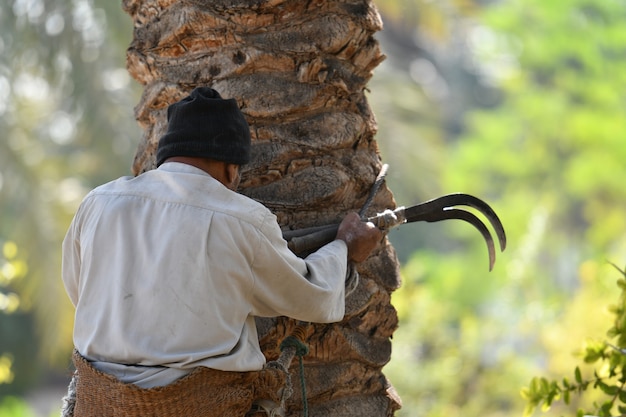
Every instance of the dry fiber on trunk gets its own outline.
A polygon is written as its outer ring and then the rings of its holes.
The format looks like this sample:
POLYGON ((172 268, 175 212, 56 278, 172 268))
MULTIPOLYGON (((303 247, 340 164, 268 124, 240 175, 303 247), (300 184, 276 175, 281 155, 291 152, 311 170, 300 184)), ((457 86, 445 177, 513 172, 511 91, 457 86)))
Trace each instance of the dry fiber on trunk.
MULTIPOLYGON (((240 192, 265 204, 274 212, 283 228, 299 228, 339 221, 346 212, 360 209, 381 166, 375 139, 376 123, 365 96, 365 88, 373 70, 384 58, 373 35, 383 27, 377 9, 367 0, 321 1, 283 0, 144 0, 126 0, 122 4, 134 21, 134 37, 127 54, 129 73, 146 88, 136 110, 136 117, 145 132, 134 161, 133 170, 136 175, 153 168, 158 139, 166 130, 166 108, 199 85, 210 86, 227 98, 236 98, 250 125, 253 142, 253 161, 244 169, 240 192)), ((390 293, 399 287, 398 264, 392 247, 386 242, 367 262, 360 265, 361 283, 355 292, 348 297, 346 318, 339 324, 314 326, 308 343, 311 351, 305 358, 305 374, 310 416, 390 416, 399 406, 399 400, 381 370, 390 358, 391 350, 390 338, 397 325, 396 313, 390 303, 390 293)), ((274 359, 279 353, 279 344, 295 325, 290 319, 258 320, 260 343, 267 358, 274 359)), ((302 413, 299 379, 293 368, 294 394, 288 404, 288 415, 296 416, 302 413)), ((372 205, 372 212, 394 207, 393 196, 384 186, 372 205)))

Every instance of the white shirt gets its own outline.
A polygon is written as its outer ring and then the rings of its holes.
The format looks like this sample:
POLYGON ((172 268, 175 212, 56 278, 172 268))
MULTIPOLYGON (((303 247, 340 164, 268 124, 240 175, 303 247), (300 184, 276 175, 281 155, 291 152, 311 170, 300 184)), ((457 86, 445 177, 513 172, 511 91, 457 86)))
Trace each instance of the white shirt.
POLYGON ((75 216, 64 240, 62 274, 66 290, 75 307, 74 342, 76 349, 100 370, 113 374, 123 381, 146 387, 168 384, 199 366, 231 371, 260 370, 266 361, 259 346, 254 317, 288 316, 299 320, 322 323, 340 321, 344 314, 344 283, 346 272, 347 247, 343 241, 336 240, 302 260, 289 251, 274 215, 261 204, 230 190, 200 169, 182 163, 166 163, 137 177, 124 177, 96 188, 86 196, 75 216))

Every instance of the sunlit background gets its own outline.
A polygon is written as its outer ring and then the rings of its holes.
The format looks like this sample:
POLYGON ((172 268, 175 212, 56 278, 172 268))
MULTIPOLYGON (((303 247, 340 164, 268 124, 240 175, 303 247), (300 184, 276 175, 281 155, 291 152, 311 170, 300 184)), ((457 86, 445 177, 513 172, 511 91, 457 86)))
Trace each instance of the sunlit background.
MULTIPOLYGON (((536 375, 565 376, 581 361, 575 354, 589 338, 604 340, 612 317, 606 308, 617 301, 619 273, 608 264, 626 265, 626 5, 620 0, 378 0, 385 28, 378 36, 387 59, 376 69, 367 94, 379 122, 378 142, 384 162, 390 164, 388 183, 399 205, 411 205, 449 192, 466 192, 487 200, 501 217, 510 238, 507 251, 499 255, 494 271, 488 273, 486 248, 479 234, 465 224, 406 225, 390 234, 402 265, 403 286, 392 298, 401 320, 393 339, 392 360, 384 370, 404 400, 399 416, 470 416, 493 417, 521 415, 525 404, 519 392, 536 375)), ((141 132, 132 112, 142 90, 125 70, 125 52, 132 36, 132 23, 117 0, 0 0, 0 416, 56 416, 69 378, 73 310, 60 281, 60 243, 80 200, 92 187, 128 173, 141 132)), ((544 415, 574 415, 577 407, 594 398, 582 398, 567 409, 558 405, 544 415)))

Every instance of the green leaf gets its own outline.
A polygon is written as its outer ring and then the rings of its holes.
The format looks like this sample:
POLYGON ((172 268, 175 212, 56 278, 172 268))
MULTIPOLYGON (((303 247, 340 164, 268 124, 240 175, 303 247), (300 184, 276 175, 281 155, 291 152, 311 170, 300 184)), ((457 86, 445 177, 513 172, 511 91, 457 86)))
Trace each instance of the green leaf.
POLYGON ((608 384, 598 379, 597 383, 598 387, 606 394, 612 396, 616 395, 619 391, 619 387, 611 385, 608 384))
POLYGON ((575 378, 578 383, 581 384, 583 383, 582 376, 581 372, 579 367, 577 366, 575 369, 575 378))
POLYGON ((613 403, 612 401, 608 401, 603 403, 599 411, 600 411, 600 415, 604 416, 609 417, 611 413, 611 409, 613 405, 613 403))
POLYGON ((536 406, 536 405, 529 403, 525 406, 523 413, 523 417, 530 417, 534 413, 536 406))
POLYGON ((543 376, 540 380, 540 392, 545 395, 549 394, 550 390, 550 385, 548 380, 544 377, 543 376))
POLYGON ((584 362, 587 363, 594 363, 603 358, 604 356, 605 344, 596 342, 589 342, 585 349, 584 362))

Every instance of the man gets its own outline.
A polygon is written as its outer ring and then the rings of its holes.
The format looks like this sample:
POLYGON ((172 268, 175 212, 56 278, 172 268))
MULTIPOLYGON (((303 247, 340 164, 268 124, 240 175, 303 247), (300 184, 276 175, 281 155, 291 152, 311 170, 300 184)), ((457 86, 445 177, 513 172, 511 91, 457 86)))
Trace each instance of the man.
POLYGON ((222 99, 216 91, 208 88, 196 88, 188 97, 168 107, 168 131, 160 140, 157 153, 157 168, 136 177, 124 177, 99 187, 87 195, 76 214, 63 243, 63 280, 68 294, 75 307, 74 344, 79 357, 96 370, 121 382, 145 389, 169 386, 199 368, 233 372, 254 372, 263 368, 265 359, 259 347, 254 317, 288 316, 302 321, 326 323, 342 320, 344 313, 344 285, 347 263, 364 261, 383 236, 373 224, 362 222, 354 212, 348 215, 341 223, 335 240, 302 260, 288 250, 275 216, 261 204, 237 193, 240 166, 250 161, 250 130, 234 99, 222 99))

